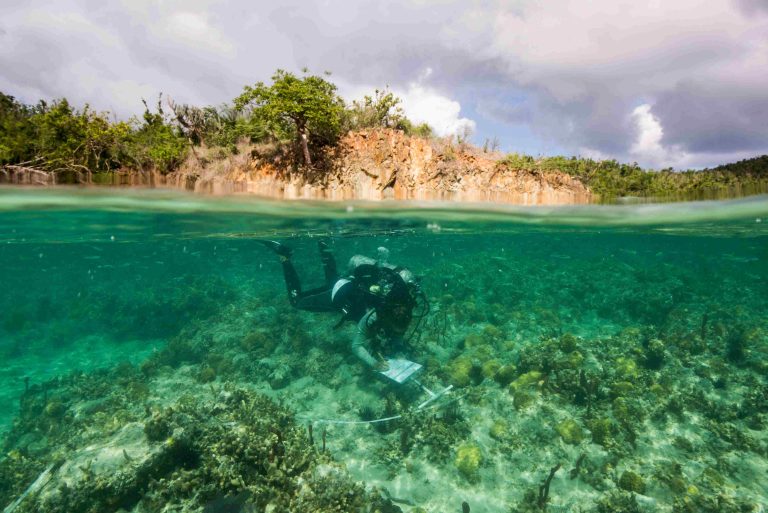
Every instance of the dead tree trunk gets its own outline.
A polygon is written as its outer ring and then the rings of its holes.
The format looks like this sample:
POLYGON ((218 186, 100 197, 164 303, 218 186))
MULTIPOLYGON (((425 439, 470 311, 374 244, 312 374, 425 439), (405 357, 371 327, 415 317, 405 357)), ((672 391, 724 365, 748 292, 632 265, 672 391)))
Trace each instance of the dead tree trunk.
POLYGON ((304 160, 306 166, 311 166, 311 160, 308 145, 308 136, 307 131, 305 126, 299 126, 300 143, 302 147, 303 154, 304 160))

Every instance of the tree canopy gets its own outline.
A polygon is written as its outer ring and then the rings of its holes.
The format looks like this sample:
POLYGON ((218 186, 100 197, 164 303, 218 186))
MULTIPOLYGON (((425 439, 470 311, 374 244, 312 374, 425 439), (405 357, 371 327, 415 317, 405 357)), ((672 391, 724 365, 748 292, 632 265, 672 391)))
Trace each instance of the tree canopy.
POLYGON ((246 86, 242 94, 234 100, 237 110, 252 109, 253 115, 264 120, 276 134, 284 135, 288 131, 294 131, 302 149, 305 165, 311 165, 311 158, 309 150, 310 141, 318 145, 335 143, 340 134, 342 114, 344 110, 344 101, 336 94, 337 87, 320 76, 310 75, 299 77, 283 70, 279 70, 272 76, 272 85, 268 86, 259 81, 253 86, 246 86))
MULTIPOLYGON (((190 151, 202 166, 211 158, 223 157, 247 149, 254 155, 296 169, 303 163, 306 169, 314 164, 322 147, 335 144, 347 131, 376 128, 397 129, 410 135, 432 137, 432 130, 427 124, 415 125, 406 117, 399 98, 386 87, 347 105, 338 95, 336 86, 325 77, 304 73, 300 75, 277 69, 270 84, 259 82, 247 87, 229 104, 199 107, 175 103, 160 96, 154 106, 144 101, 144 115, 124 121, 115 120, 111 113, 95 111, 87 105, 79 109, 63 99, 27 105, 0 91, 0 178, 18 170, 34 174, 56 173, 58 180, 89 181, 92 173, 126 169, 167 173, 179 168, 190 151), (198 146, 212 151, 197 151, 198 146)), ((686 196, 724 192, 764 192, 768 186, 768 155, 700 171, 646 170, 635 164, 570 157, 537 157, 509 154, 498 162, 500 168, 538 172, 558 171, 576 176, 603 198, 623 196, 686 196)), ((314 168, 323 169, 323 165, 316 162, 314 168)))

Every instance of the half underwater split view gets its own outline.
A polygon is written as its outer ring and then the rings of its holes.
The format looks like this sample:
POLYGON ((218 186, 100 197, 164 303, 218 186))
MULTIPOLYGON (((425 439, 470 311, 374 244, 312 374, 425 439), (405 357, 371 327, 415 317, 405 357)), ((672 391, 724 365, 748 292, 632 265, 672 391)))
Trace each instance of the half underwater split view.
POLYGON ((162 191, 32 190, 0 189, 0 506, 7 512, 378 512, 382 513, 587 512, 763 512, 768 498, 768 197, 706 202, 540 208, 406 203, 284 203, 241 197, 211 198, 162 191))

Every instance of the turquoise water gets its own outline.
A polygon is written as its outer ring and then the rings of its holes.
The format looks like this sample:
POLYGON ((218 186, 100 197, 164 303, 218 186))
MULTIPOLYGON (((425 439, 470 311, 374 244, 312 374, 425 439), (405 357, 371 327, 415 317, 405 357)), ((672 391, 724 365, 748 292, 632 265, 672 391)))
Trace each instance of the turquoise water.
POLYGON ((365 511, 372 500, 405 511, 474 511, 762 511, 768 496, 768 197, 678 204, 528 208, 447 205, 278 203, 242 197, 212 199, 166 192, 56 191, 0 189, 0 388, 0 442, 0 508, 12 503, 53 463, 50 481, 27 496, 16 511, 365 511), (425 366, 421 381, 432 390, 455 387, 427 410, 415 409, 427 396, 413 383, 401 387, 385 382, 355 359, 349 347, 354 325, 333 329, 339 316, 298 311, 288 305, 279 261, 258 239, 278 239, 294 249, 294 261, 307 287, 322 282, 316 241, 329 240, 341 269, 352 254, 375 256, 378 246, 388 247, 391 261, 419 274, 431 307, 406 355, 425 366), (260 442, 228 439, 241 431, 271 442, 260 459, 244 449, 260 442), (190 448, 159 461, 159 453, 180 439, 190 448), (378 424, 339 424, 399 415, 405 417, 378 424), (319 489, 343 490, 356 499, 321 496, 319 489), (556 464, 547 495, 539 488, 556 464), (286 411, 264 405, 254 398, 268 397, 286 411), (277 464, 284 465, 278 480, 269 472, 277 464))

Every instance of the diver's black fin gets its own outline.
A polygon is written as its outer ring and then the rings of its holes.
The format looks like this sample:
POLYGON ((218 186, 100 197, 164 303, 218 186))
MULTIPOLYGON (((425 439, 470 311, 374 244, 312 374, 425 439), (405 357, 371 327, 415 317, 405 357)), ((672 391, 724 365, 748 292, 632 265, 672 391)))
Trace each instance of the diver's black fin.
POLYGON ((286 258, 290 258, 293 252, 293 250, 287 246, 276 241, 272 240, 259 240, 259 242, 263 244, 270 249, 276 254, 286 258))

